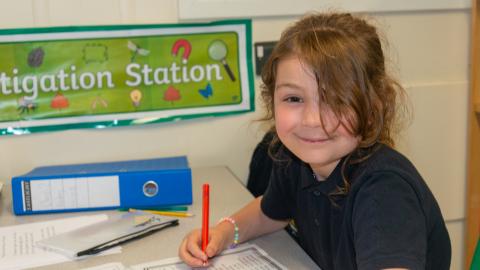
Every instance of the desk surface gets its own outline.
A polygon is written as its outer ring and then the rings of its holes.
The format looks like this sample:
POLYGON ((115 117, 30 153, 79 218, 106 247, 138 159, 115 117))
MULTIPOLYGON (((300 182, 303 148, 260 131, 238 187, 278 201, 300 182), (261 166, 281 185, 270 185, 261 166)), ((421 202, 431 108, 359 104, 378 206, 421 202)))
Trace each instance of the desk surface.
MULTIPOLYGON (((193 182, 193 203, 188 210, 196 215, 190 218, 180 218, 180 225, 154 234, 145 238, 122 245, 122 252, 118 254, 94 257, 84 260, 46 266, 38 269, 75 269, 84 268, 111 262, 120 262, 127 266, 177 256, 178 246, 186 233, 201 225, 201 185, 207 181, 210 185, 210 221, 212 225, 222 217, 227 216, 239 209, 253 198, 249 192, 231 172, 225 167, 192 168, 193 182)), ((284 230, 249 241, 256 244, 289 269, 319 269, 316 265, 284 230)), ((100 211, 42 215, 14 216, 11 209, 12 207, 10 186, 6 187, 0 196, 0 226, 14 225, 82 215, 100 213, 114 213, 111 211, 100 211)))

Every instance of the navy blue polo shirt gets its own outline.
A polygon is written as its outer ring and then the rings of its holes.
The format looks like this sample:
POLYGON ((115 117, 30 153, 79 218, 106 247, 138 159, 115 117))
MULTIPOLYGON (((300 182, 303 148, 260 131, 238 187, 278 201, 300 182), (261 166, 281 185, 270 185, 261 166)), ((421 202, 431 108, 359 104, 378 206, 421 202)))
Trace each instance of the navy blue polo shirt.
POLYGON ((269 187, 263 197, 261 204, 262 211, 270 218, 278 220, 293 219, 297 225, 299 243, 315 262, 324 270, 334 270, 399 268, 437 270, 449 270, 451 257, 451 248, 449 236, 439 207, 433 195, 413 165, 401 154, 387 146, 378 144, 375 151, 364 161, 354 164, 348 162, 342 173, 342 166, 346 158, 342 159, 328 178, 320 182, 316 179, 309 165, 302 162, 291 154, 287 154, 291 159, 290 163, 276 161, 273 166, 269 187), (350 184, 350 191, 345 195, 331 195, 340 187, 344 187, 343 176, 347 178, 350 184))

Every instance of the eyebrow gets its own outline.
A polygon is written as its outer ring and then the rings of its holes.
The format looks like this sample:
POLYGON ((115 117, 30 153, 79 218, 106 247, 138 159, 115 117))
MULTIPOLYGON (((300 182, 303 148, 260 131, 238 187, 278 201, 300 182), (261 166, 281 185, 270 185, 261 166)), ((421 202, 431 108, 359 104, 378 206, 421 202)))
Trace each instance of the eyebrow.
POLYGON ((275 85, 275 90, 276 90, 280 88, 286 87, 300 90, 303 88, 301 86, 294 83, 288 82, 284 82, 286 83, 282 83, 275 85))

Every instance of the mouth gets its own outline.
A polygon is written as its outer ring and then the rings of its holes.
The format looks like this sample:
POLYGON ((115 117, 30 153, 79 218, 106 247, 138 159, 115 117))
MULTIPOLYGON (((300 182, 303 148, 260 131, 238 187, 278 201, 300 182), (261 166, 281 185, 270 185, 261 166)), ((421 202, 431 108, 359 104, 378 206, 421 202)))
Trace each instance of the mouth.
POLYGON ((297 136, 301 141, 312 144, 324 143, 330 140, 332 138, 315 138, 299 136, 297 134, 297 136))

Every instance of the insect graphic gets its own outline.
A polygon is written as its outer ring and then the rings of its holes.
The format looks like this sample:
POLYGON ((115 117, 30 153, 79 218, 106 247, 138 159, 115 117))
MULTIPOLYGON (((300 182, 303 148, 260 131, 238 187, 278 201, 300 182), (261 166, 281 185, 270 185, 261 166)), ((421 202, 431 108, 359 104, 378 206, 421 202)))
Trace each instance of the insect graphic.
POLYGON ((60 110, 65 109, 69 107, 69 102, 67 98, 61 93, 57 93, 53 99, 51 101, 50 107, 56 109, 60 110))
POLYGON ((203 89, 199 89, 198 91, 203 97, 207 99, 211 96, 213 95, 213 89, 210 83, 208 83, 206 87, 203 89))
POLYGON ((42 65, 45 53, 42 47, 38 47, 32 50, 31 50, 28 56, 27 62, 30 67, 38 67, 42 65))
POLYGON ((142 48, 137 44, 129 40, 128 39, 127 46, 133 53, 132 52, 131 62, 134 62, 137 55, 140 55, 145 56, 149 54, 150 52, 151 51, 142 48))
POLYGON ((24 97, 22 97, 18 99, 18 105, 17 109, 20 113, 21 114, 26 113, 24 112, 29 113, 31 109, 34 112, 37 107, 37 104, 31 100, 24 97))

